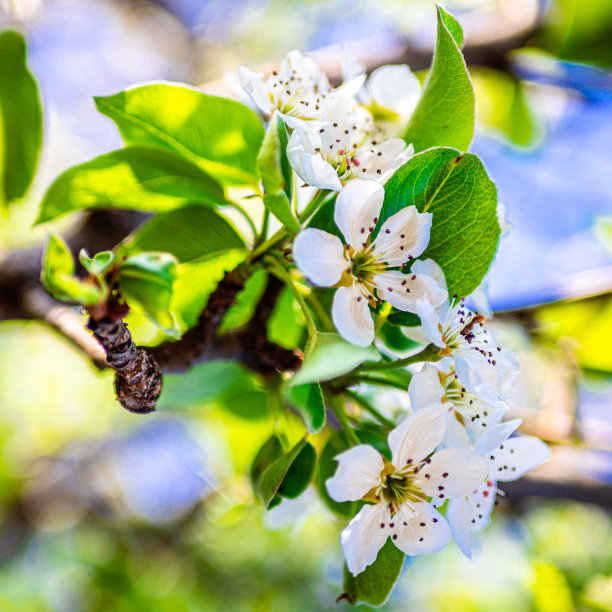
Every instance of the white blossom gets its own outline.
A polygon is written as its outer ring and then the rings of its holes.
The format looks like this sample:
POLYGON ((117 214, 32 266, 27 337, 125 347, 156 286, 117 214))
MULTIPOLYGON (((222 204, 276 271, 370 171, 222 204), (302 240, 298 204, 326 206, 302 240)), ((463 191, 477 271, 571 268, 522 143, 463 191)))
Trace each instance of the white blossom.
POLYGON ((291 135, 287 148, 287 156, 292 167, 305 183, 324 189, 340 191, 345 184, 352 179, 359 178, 372 179, 384 184, 399 167, 408 161, 413 154, 413 147, 408 145, 400 138, 386 139, 380 129, 375 124, 370 113, 365 108, 354 106, 352 101, 343 96, 334 96, 330 101, 322 118, 325 123, 312 129, 295 129, 291 135))
POLYGON ((391 462, 368 445, 358 445, 336 456, 338 467, 335 475, 325 482, 329 495, 338 502, 363 500, 373 503, 364 506, 341 533, 341 543, 349 571, 355 576, 375 561, 378 553, 388 538, 403 552, 409 555, 427 554, 440 551, 448 544, 451 534, 446 521, 428 500, 442 502, 448 499, 465 496, 483 481, 487 471, 487 463, 470 450, 460 449, 448 449, 432 454, 443 438, 448 408, 442 405, 433 405, 412 415, 389 434, 388 440, 392 455, 391 462))
MULTIPOLYGON (((440 348, 440 356, 450 358, 460 382, 470 393, 481 398, 488 403, 498 405, 511 395, 511 386, 515 376, 519 370, 518 358, 514 352, 500 347, 491 333, 484 325, 485 317, 466 308, 464 300, 455 298, 449 302, 445 302, 437 306, 426 300, 420 300, 417 304, 417 313, 421 320, 421 326, 416 328, 406 328, 405 333, 410 337, 421 342, 432 343, 440 348)), ((412 269, 433 277, 440 286, 446 287, 443 273, 439 266, 431 260, 416 262, 412 269)))
POLYGON ((263 113, 270 116, 276 109, 290 128, 307 126, 309 121, 320 119, 331 90, 327 77, 321 70, 315 61, 305 56, 299 50, 292 50, 284 59, 279 69, 266 78, 263 73, 257 73, 243 66, 238 69, 241 86, 263 113))
POLYGON ((446 300, 446 293, 431 277, 420 273, 403 273, 396 269, 421 254, 427 247, 432 214, 418 212, 415 206, 408 206, 387 219, 374 239, 372 235, 378 222, 384 197, 384 189, 377 183, 372 181, 354 180, 338 196, 335 209, 335 222, 345 238, 346 245, 336 236, 319 229, 307 228, 296 237, 293 249, 293 255, 297 266, 313 284, 326 287, 337 286, 332 308, 332 318, 339 333, 349 342, 362 346, 371 344, 375 335, 374 323, 368 305, 376 306, 376 298, 387 301, 400 310, 415 312, 417 301, 426 299, 437 305, 446 300))
POLYGON ((451 447, 462 447, 474 442, 485 432, 500 421, 507 409, 503 402, 495 406, 488 403, 471 393, 459 382, 458 377, 453 367, 440 369, 430 364, 425 364, 420 371, 413 374, 408 390, 412 408, 416 411, 434 402, 447 403, 453 409, 449 411, 444 445, 451 447))
POLYGON ((489 522, 497 491, 497 481, 510 481, 518 479, 527 472, 539 466, 550 457, 550 449, 546 444, 537 438, 520 436, 508 438, 521 423, 521 418, 496 425, 481 436, 474 445, 473 450, 488 462, 488 473, 485 481, 469 495, 449 501, 447 517, 453 536, 459 547, 467 557, 471 557, 472 533, 483 529, 489 522))

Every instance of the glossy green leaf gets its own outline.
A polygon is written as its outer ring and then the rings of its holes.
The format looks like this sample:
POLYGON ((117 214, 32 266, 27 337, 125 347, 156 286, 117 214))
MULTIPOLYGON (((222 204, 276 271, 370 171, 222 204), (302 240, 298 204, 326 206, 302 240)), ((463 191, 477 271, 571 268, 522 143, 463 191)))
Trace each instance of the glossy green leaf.
POLYGON ((26 65, 26 45, 22 35, 12 30, 0 31, 0 208, 25 194, 34 177, 38 161, 42 139, 42 113, 37 83, 26 65))
POLYGON ((49 232, 45 245, 42 261, 41 281, 46 291, 57 299, 81 304, 85 306, 92 306, 98 303, 105 295, 105 288, 81 280, 74 276, 74 261, 72 255, 67 246, 57 235, 49 232))
POLYGON ((99 207, 130 209, 154 212, 166 211, 190 203, 200 203, 206 205, 220 205, 226 203, 224 192, 218 182, 196 165, 169 151, 145 146, 135 146, 117 150, 71 168, 59 176, 49 188, 43 199, 37 223, 45 222, 72 211, 99 207))
POLYGON ((415 156, 396 172, 385 186, 385 196, 379 227, 386 219, 406 206, 415 205, 420 212, 431 212, 433 216, 429 246, 420 258, 430 258, 437 262, 444 271, 450 295, 468 295, 477 288, 490 266, 496 253, 501 231, 497 215, 497 191, 479 158, 473 154, 461 154, 456 149, 438 148, 429 150, 415 156))
POLYGON ((266 508, 268 508, 290 468, 306 444, 305 437, 286 453, 282 455, 272 462, 262 473, 257 483, 257 491, 266 508))
POLYGON ((300 232, 301 227, 292 210, 291 203, 291 190, 290 173, 283 171, 283 164, 286 160, 286 152, 287 140, 285 124, 275 115, 270 121, 258 158, 258 165, 264 191, 264 204, 285 226, 293 234, 300 232))
POLYGON ((330 497, 327 491, 325 484, 326 480, 332 477, 336 471, 337 465, 335 458, 339 454, 350 447, 345 435, 342 431, 336 431, 331 433, 321 452, 318 464, 318 468, 315 481, 319 495, 324 503, 332 512, 345 519, 350 519, 355 515, 357 508, 357 502, 337 502, 330 497))
POLYGON ((299 385, 330 380, 349 372, 366 361, 375 362, 381 359, 380 353, 372 346, 368 347, 360 347, 346 342, 337 334, 319 332, 308 350, 302 367, 292 380, 292 385, 299 385))
POLYGON ((95 276, 100 277, 108 270, 115 260, 115 254, 111 251, 105 251, 97 253, 93 258, 90 258, 86 250, 82 249, 79 253, 79 260, 81 264, 87 272, 95 276))
POLYGON ((126 144, 144 144, 171 150, 197 164, 212 175, 229 184, 255 184, 258 178, 257 165, 257 155, 264 137, 264 128, 256 114, 241 103, 225 98, 207 95, 194 88, 178 84, 157 83, 134 87, 110 96, 94 98, 98 110, 115 122, 126 144))
POLYGON ((318 383, 312 383, 288 387, 288 401, 301 415, 308 430, 312 433, 317 433, 324 427, 326 419, 326 412, 321 389, 318 383))
POLYGON ((363 603, 375 607, 382 606, 388 598, 401 572, 406 556, 389 539, 379 552, 375 562, 355 577, 349 572, 345 564, 344 573, 344 585, 346 599, 353 604, 363 603))
POLYGON ((425 82, 421 97, 411 117, 404 136, 407 143, 412 143, 417 152, 436 146, 450 146, 462 150, 467 150, 473 137, 475 118, 475 100, 474 91, 463 56, 453 35, 458 36, 456 21, 447 13, 437 6, 438 20, 436 46, 432 66, 425 82), (447 25, 451 26, 452 34, 447 25))
POLYGON ((130 306, 136 304, 157 324, 165 331, 170 334, 176 333, 175 323, 170 311, 170 303, 174 281, 177 275, 177 261, 174 256, 166 253, 143 252, 129 257, 120 264, 118 279, 120 291, 130 306))
POLYGON ((315 448, 307 441, 289 468, 276 493, 285 498, 292 499, 296 498, 304 492, 310 483, 316 468, 317 456, 315 448))
POLYGON ((196 205, 184 207, 157 215, 139 228, 125 241, 121 248, 121 252, 134 253, 145 251, 159 251, 171 253, 182 263, 232 249, 244 247, 242 238, 228 221, 211 209, 196 205))

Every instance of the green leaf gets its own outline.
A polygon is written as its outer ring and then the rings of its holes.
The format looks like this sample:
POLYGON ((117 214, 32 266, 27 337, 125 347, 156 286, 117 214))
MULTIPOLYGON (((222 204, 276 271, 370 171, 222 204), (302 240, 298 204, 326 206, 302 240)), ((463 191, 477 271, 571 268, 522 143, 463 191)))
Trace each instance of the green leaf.
POLYGON ((404 135, 404 140, 408 143, 412 143, 417 152, 436 146, 450 146, 465 151, 469 146, 473 137, 475 118, 475 100, 474 91, 463 56, 453 35, 458 36, 458 25, 453 17, 437 6, 438 16, 437 39, 432 66, 426 80, 421 97, 412 115, 404 135))
POLYGON ((136 304, 157 324, 167 333, 176 335, 175 322, 170 312, 170 303, 174 281, 177 275, 177 262, 174 256, 166 253, 143 252, 129 257, 120 264, 118 280, 120 290, 130 306, 136 304))
POLYGON ((207 95, 194 88, 178 84, 162 84, 158 83, 134 87, 111 96, 94 98, 98 110, 115 122, 126 144, 138 144, 151 145, 175 152, 195 163, 212 175, 229 184, 246 184, 253 185, 257 183, 257 155, 264 136, 264 128, 256 114, 244 105, 226 98, 207 95))
POLYGON ((307 225, 311 227, 317 228, 339 237, 344 242, 344 237, 334 221, 334 212, 337 195, 334 195, 331 199, 325 202, 318 210, 307 225))
POLYGON ((353 576, 344 565, 344 586, 346 599, 353 604, 364 603, 374 607, 380 607, 386 602, 399 576, 405 560, 405 555, 389 539, 379 552, 376 561, 357 576, 353 576))
POLYGON ((381 359, 380 353, 372 346, 368 347, 360 347, 346 342, 337 334, 319 332, 313 343, 307 352, 304 364, 300 370, 293 378, 291 385, 301 385, 309 383, 331 380, 349 372, 366 361, 375 362, 381 359))
POLYGON ((41 281, 46 291, 57 299, 81 304, 85 306, 92 306, 98 303, 105 295, 105 289, 88 282, 83 281, 74 276, 74 261, 72 255, 67 246, 57 235, 49 232, 45 245, 42 261, 41 281))
POLYGON ((286 160, 287 135, 285 125, 276 115, 271 118, 258 158, 258 167, 261 175, 264 192, 263 200, 265 205, 285 226, 291 233, 295 234, 299 232, 301 227, 291 208, 291 184, 290 173, 284 170, 283 164, 286 160))
POLYGON ((172 253, 180 263, 208 256, 232 249, 244 247, 244 241, 228 221, 213 210, 199 206, 188 206, 157 215, 137 229, 121 246, 121 252, 132 253, 144 251, 160 251, 172 253))
POLYGON ((287 396, 288 401, 300 414, 309 432, 313 433, 317 433, 325 426, 326 414, 325 407, 321 390, 319 383, 313 383, 288 387, 287 396))
POLYGON ((79 253, 79 260, 81 264, 87 272, 97 277, 102 277, 106 271, 110 268, 115 259, 115 254, 111 251, 105 251, 98 253, 92 258, 89 257, 87 252, 84 248, 79 253))
POLYGON ((447 29, 455 41, 457 46, 461 48, 464 41, 464 35, 462 27, 456 18, 442 7, 438 6, 439 15, 447 29))
POLYGON ((420 212, 432 212, 433 216, 429 246, 420 258, 431 258, 440 265, 445 274, 450 295, 468 295, 477 288, 490 266, 496 253, 501 231, 497 215, 497 191, 479 158, 473 154, 460 155, 457 150, 448 148, 435 148, 416 155, 397 171, 385 186, 385 195, 379 227, 387 218, 409 205, 415 205, 420 212))
POLYGON ((190 203, 199 203, 207 205, 226 204, 224 193, 218 182, 197 166, 171 152, 144 146, 134 146, 114 151, 69 169, 58 177, 48 189, 43 199, 37 223, 45 222, 72 211, 100 207, 130 209, 155 212, 166 211, 190 203))
POLYGON ((294 499, 303 493, 310 483, 316 468, 317 456, 315 449, 310 443, 306 442, 288 470, 278 489, 277 494, 289 499, 294 499))
POLYGON ((286 453, 274 460, 263 472, 257 483, 257 491, 266 508, 268 508, 291 466, 306 444, 305 437, 286 453))
POLYGON ((282 444, 279 438, 275 434, 265 442, 256 455, 251 466, 250 475, 251 481, 255 492, 258 492, 258 484, 261 477, 265 470, 277 459, 283 454, 282 444))
POLYGON ((268 337, 271 341, 291 350, 297 346, 301 346, 305 331, 305 323, 303 314, 292 292, 286 286, 281 292, 271 316, 268 320, 268 337))
POLYGON ((21 34, 11 30, 0 32, 0 208, 25 194, 34 177, 38 161, 42 139, 42 112, 37 84, 26 65, 26 44, 21 34))
POLYGON ((325 482, 335 474, 337 467, 336 456, 351 447, 343 431, 335 431, 330 435, 321 452, 315 481, 319 495, 324 503, 332 512, 341 517, 347 519, 351 519, 355 514, 357 510, 357 502, 337 502, 330 497, 325 486, 325 482))
POLYGON ((227 312, 224 317, 218 331, 221 333, 237 328, 247 323, 253 315, 256 307, 265 289, 268 276, 267 272, 261 267, 253 273, 246 281, 243 288, 237 295, 234 303, 227 312))

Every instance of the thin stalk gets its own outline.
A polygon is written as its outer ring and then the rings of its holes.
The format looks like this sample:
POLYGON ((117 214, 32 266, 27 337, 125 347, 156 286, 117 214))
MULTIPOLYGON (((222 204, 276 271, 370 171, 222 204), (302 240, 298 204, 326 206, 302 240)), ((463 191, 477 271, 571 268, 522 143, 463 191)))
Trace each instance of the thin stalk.
POLYGON ((359 374, 352 377, 346 380, 339 379, 334 382, 351 385, 360 383, 364 383, 391 387, 405 391, 407 390, 407 385, 400 382, 384 378, 373 376, 366 374, 359 373, 359 374))
POLYGON ((309 219, 316 211, 322 203, 326 200, 329 195, 329 191, 325 190, 319 189, 314 195, 312 199, 299 216, 299 220, 303 223, 309 219))
POLYGON ((281 227, 274 235, 263 242, 256 247, 252 252, 247 260, 248 263, 252 263, 256 259, 262 255, 267 251, 273 247, 283 242, 289 235, 285 229, 281 227))
POLYGON ((392 429, 396 426, 393 422, 385 417, 369 402, 365 399, 354 392, 347 389, 344 393, 354 401, 362 408, 368 412, 377 420, 386 427, 392 429))
POLYGON ((325 396, 327 403, 336 417, 351 445, 359 445, 360 441, 352 427, 350 425, 343 405, 338 396, 326 391, 325 396))
POLYGON ((268 231, 269 226, 270 212, 267 206, 264 211, 261 230, 255 241, 255 246, 259 245, 265 241, 268 231))
POLYGON ((288 286, 290 290, 293 294, 304 315, 310 337, 314 337, 317 332, 315 324, 309 309, 305 301, 303 296, 295 284, 287 270, 272 257, 266 257, 264 261, 268 270, 288 286))
POLYGON ((437 346, 430 344, 417 354, 401 359, 393 361, 379 363, 367 364, 360 366, 357 371, 360 373, 364 371, 367 372, 388 370, 392 370, 402 368, 412 364, 427 361, 432 362, 440 360, 440 350, 437 346))
POLYGON ((257 239, 258 233, 257 229, 253 221, 249 215, 243 207, 234 201, 230 201, 230 205, 238 211, 244 218, 247 222, 251 230, 252 230, 254 239, 257 239))

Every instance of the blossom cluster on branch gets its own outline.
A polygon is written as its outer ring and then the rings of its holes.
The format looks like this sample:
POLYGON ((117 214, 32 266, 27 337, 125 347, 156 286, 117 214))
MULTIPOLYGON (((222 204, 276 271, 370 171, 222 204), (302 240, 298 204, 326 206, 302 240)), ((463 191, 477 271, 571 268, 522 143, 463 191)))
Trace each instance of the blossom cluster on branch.
POLYGON ((89 327, 106 350, 108 364, 117 370, 118 399, 132 412, 151 412, 162 387, 161 371, 186 369, 199 360, 222 358, 239 360, 268 391, 270 435, 253 460, 250 476, 255 494, 269 510, 297 497, 313 484, 326 508, 347 522, 340 539, 346 562, 343 596, 352 603, 382 604, 389 594, 406 557, 441 551, 453 537, 464 554, 471 556, 472 534, 487 525, 500 482, 516 479, 548 458, 549 448, 537 439, 515 435, 520 419, 504 420, 518 366, 516 354, 499 345, 469 296, 479 289, 496 253, 503 227, 496 189, 479 158, 468 150, 474 131, 474 92, 461 51, 463 32, 453 16, 437 6, 437 40, 432 66, 423 84, 406 66, 385 66, 367 76, 355 61, 346 57, 344 83, 334 88, 314 60, 293 50, 270 76, 241 67, 238 77, 252 107, 180 84, 157 83, 140 85, 96 100, 97 109, 115 122, 127 146, 65 171, 49 188, 41 204, 40 223, 74 211, 111 204, 155 214, 112 250, 78 257, 86 277, 76 273, 74 258, 58 236, 50 235, 43 260, 43 285, 55 298, 81 305, 90 317, 89 327), (160 331, 152 347, 136 347, 124 320, 131 311, 155 323, 160 331), (392 388, 410 401, 410 410, 394 410, 385 404, 383 389, 392 388), (298 440, 283 423, 298 414, 304 424, 298 440), (242 218, 249 230, 238 231, 235 216, 242 218))

